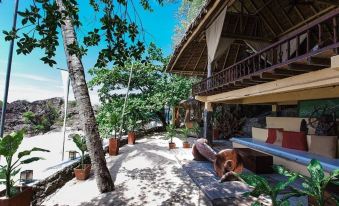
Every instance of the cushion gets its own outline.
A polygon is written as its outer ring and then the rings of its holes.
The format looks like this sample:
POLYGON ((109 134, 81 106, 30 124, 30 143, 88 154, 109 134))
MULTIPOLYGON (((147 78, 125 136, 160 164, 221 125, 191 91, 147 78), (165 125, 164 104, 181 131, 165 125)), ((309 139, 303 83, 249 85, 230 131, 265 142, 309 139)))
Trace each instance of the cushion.
POLYGON ((276 139, 274 143, 273 144, 281 147, 282 146, 283 136, 283 130, 281 130, 277 129, 276 132, 276 139))
POLYGON ((266 143, 273 144, 276 140, 276 131, 279 130, 284 130, 281 128, 268 128, 268 136, 266 142, 266 143))
POLYGON ((337 148, 337 143, 338 137, 336 136, 323 136, 311 135, 311 144, 309 150, 309 152, 323 156, 331 158, 336 158, 337 148))
POLYGON ((268 134, 268 129, 264 128, 260 128, 252 127, 252 138, 256 140, 258 140, 264 142, 267 140, 268 134))
POLYGON ((303 132, 297 132, 287 131, 283 131, 283 134, 282 147, 292 149, 300 150, 304 151, 308 151, 307 141, 306 134, 303 132))

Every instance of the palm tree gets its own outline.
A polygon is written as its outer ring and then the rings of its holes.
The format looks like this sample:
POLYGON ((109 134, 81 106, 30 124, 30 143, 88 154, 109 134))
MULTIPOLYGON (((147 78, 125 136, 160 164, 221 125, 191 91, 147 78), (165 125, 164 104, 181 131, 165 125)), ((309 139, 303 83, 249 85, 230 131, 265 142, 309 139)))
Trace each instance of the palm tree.
MULTIPOLYGON (((83 122, 83 126, 85 135, 87 137, 86 142, 91 160, 97 183, 98 189, 102 192, 109 192, 114 190, 114 184, 106 164, 105 156, 96 121, 93 109, 91 103, 87 84, 85 78, 84 68, 82 63, 81 58, 74 54, 71 55, 68 47, 74 43, 77 43, 77 39, 75 33, 74 27, 71 20, 67 17, 62 26, 61 25, 64 46, 67 62, 69 72, 74 94, 76 100, 79 107, 79 111, 80 117, 83 122)), ((63 11, 65 10, 63 0, 56 0, 56 2, 59 7, 60 12, 64 15, 63 11)))

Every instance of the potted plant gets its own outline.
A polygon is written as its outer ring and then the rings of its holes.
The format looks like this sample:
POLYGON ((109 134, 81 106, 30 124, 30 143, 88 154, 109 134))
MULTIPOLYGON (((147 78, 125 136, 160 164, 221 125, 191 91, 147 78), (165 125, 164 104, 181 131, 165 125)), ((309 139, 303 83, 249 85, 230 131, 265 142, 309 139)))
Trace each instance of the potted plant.
POLYGON ((176 131, 174 125, 168 125, 166 128, 166 136, 169 140, 170 139, 169 145, 169 149, 173 149, 177 146, 176 145, 173 141, 173 137, 175 137, 176 133, 176 131))
POLYGON ((73 136, 73 141, 81 152, 81 162, 79 166, 75 168, 74 169, 75 176, 77 180, 85 180, 89 177, 91 168, 91 164, 84 164, 84 156, 86 151, 88 151, 87 147, 86 142, 85 136, 84 136, 77 134, 73 136))
POLYGON ((338 205, 339 201, 338 197, 336 197, 330 193, 326 191, 329 185, 330 184, 334 184, 339 185, 339 169, 333 170, 327 177, 324 173, 323 167, 318 160, 312 159, 307 167, 310 177, 299 174, 298 175, 299 178, 303 179, 302 189, 292 188, 296 196, 308 196, 309 205, 319 206, 334 205, 338 205))
POLYGON ((111 113, 110 116, 110 125, 112 126, 114 134, 114 136, 109 139, 109 155, 114 156, 118 155, 119 151, 120 144, 120 140, 121 139, 117 138, 117 132, 119 128, 118 127, 120 120, 119 122, 119 118, 118 114, 114 113, 111 113))
POLYGON ((201 137, 200 136, 201 130, 200 125, 196 122, 194 122, 192 127, 191 132, 196 135, 197 138, 201 137))
MULTIPOLYGON (((272 202, 272 206, 289 206, 289 202, 288 199, 293 196, 293 194, 283 192, 288 188, 289 188, 292 183, 296 180, 298 176, 297 174, 293 174, 289 175, 287 179, 279 182, 274 185, 270 184, 270 182, 263 177, 255 174, 250 174, 244 173, 242 174, 234 174, 238 177, 243 181, 249 185, 253 187, 254 187, 252 191, 244 194, 246 196, 250 195, 258 198, 261 195, 269 196, 270 197, 272 202), (280 195, 285 195, 282 197, 277 197, 280 195)), ((284 167, 274 165, 274 170, 280 174, 282 174, 281 171, 285 171, 284 167)), ((261 206, 260 202, 256 202, 251 205, 256 206, 261 206)))
POLYGON ((0 192, 1 196, 5 196, 5 198, 0 198, 0 206, 29 206, 32 200, 33 192, 32 188, 23 186, 21 187, 15 186, 15 182, 13 179, 20 171, 20 166, 24 164, 28 164, 35 161, 44 159, 40 157, 28 157, 33 152, 39 151, 44 152, 50 152, 47 150, 35 147, 33 149, 29 150, 22 151, 17 154, 17 159, 14 159, 14 155, 15 155, 19 147, 22 142, 24 135, 23 131, 18 132, 14 132, 0 139, 0 155, 3 156, 6 164, 0 166, 0 182, 5 184, 6 188, 4 191, 0 192))
POLYGON ((184 141, 183 142, 183 148, 190 148, 190 145, 188 141, 188 137, 191 132, 191 129, 187 127, 186 127, 182 129, 181 130, 182 136, 184 141))
POLYGON ((132 118, 130 119, 129 120, 129 126, 128 130, 129 128, 128 137, 128 144, 132 145, 135 144, 136 138, 135 127, 136 129, 137 121, 136 122, 135 118, 132 118))

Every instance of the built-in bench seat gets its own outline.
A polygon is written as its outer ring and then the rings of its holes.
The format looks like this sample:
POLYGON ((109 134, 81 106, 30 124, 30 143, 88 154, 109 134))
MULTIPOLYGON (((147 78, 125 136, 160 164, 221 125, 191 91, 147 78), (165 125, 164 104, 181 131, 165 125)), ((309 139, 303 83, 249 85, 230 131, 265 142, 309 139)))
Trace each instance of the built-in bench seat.
POLYGON ((244 137, 241 137, 237 138, 232 138, 231 141, 233 142, 233 146, 237 147, 241 147, 243 146, 269 154, 270 154, 275 157, 279 157, 305 166, 309 164, 309 163, 312 159, 316 159, 320 161, 323 167, 326 172, 330 172, 334 170, 339 168, 339 159, 333 159, 321 156, 314 154, 308 152, 285 148, 271 144, 267 144, 267 143, 250 138, 244 137))

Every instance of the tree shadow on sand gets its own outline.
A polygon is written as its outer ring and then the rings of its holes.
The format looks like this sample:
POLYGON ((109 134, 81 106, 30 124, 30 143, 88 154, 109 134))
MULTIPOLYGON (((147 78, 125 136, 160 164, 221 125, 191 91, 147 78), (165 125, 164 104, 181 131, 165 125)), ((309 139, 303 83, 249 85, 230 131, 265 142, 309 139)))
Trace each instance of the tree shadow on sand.
POLYGON ((151 140, 132 146, 128 146, 122 149, 120 154, 116 158, 117 158, 112 164, 108 164, 112 177, 115 181, 118 173, 124 175, 129 180, 117 184, 114 192, 101 195, 93 199, 89 202, 81 204, 86 206, 93 205, 166 205, 171 205, 175 204, 184 205, 201 205, 192 202, 192 198, 197 203, 197 190, 199 193, 199 200, 200 198, 200 192, 183 169, 181 167, 178 163, 173 154, 167 153, 168 149, 167 145, 161 146, 155 141, 151 140), (124 165, 125 163, 139 157, 141 157, 150 163, 148 166, 131 168, 127 169, 124 165), (135 181, 137 184, 133 190, 136 194, 132 195, 126 193, 131 193, 128 188, 129 188, 128 181, 135 181), (168 177, 170 173, 176 177, 175 180, 168 177), (163 199, 160 204, 158 202, 163 199))

